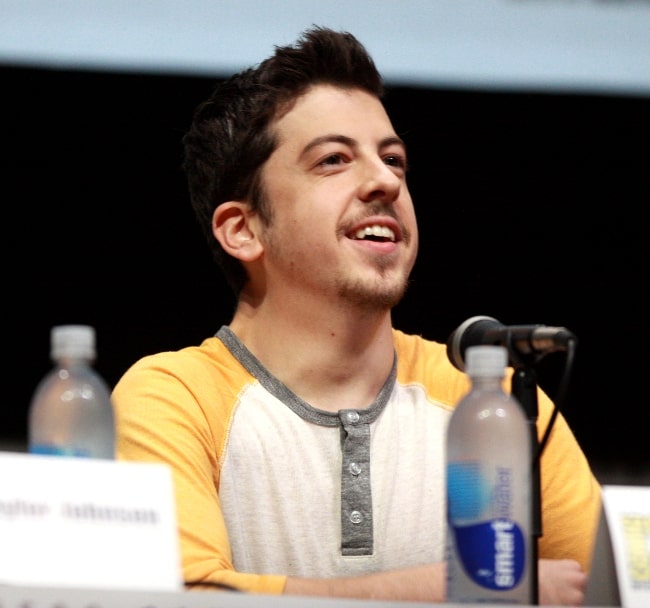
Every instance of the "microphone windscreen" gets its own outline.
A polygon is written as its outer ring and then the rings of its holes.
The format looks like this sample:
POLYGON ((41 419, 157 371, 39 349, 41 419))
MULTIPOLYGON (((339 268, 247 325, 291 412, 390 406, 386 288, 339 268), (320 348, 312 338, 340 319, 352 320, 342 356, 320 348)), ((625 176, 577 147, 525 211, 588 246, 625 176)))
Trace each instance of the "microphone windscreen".
POLYGON ((454 331, 450 335, 447 341, 447 355, 450 361, 455 367, 461 371, 465 371, 465 365, 464 358, 465 350, 470 346, 493 343, 495 342, 485 341, 485 337, 488 330, 499 329, 504 327, 499 321, 492 317, 480 315, 469 318, 466 320, 454 331))

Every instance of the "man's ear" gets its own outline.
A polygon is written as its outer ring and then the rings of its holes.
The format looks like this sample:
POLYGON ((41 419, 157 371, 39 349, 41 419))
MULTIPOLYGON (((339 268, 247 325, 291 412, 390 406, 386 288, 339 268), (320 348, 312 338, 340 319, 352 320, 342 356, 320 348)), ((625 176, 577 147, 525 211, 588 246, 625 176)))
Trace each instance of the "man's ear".
POLYGON ((253 261, 259 258, 264 250, 257 236, 257 215, 251 211, 248 204, 238 201, 229 201, 221 204, 214 211, 212 221, 212 230, 215 237, 228 254, 242 261, 253 261))

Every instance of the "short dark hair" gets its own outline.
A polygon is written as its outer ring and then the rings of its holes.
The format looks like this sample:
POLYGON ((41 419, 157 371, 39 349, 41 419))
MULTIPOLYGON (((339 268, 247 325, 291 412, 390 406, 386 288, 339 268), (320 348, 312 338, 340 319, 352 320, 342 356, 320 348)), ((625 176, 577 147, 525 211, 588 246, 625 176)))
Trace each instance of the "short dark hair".
POLYGON ((383 81, 371 57, 361 43, 350 32, 339 32, 323 27, 315 26, 303 32, 295 44, 288 46, 275 46, 275 53, 255 67, 248 68, 217 84, 210 97, 196 108, 190 128, 183 138, 184 153, 183 168, 187 177, 192 207, 216 260, 237 297, 248 278, 240 261, 226 254, 211 230, 212 217, 216 207, 227 200, 246 200, 267 224, 271 221, 271 212, 265 202, 260 181, 261 168, 278 144, 270 126, 274 120, 290 109, 295 100, 315 85, 324 84, 364 90, 381 99, 384 94, 383 81))

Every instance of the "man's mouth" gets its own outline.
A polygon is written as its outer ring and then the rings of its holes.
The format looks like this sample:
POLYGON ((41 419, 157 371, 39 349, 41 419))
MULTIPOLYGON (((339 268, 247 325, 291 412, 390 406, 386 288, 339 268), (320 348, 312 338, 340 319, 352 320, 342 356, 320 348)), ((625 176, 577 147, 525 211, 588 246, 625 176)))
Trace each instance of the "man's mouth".
POLYGON ((370 240, 380 242, 395 242, 396 239, 394 231, 388 227, 375 224, 376 225, 367 226, 358 230, 354 233, 353 238, 357 240, 370 240))

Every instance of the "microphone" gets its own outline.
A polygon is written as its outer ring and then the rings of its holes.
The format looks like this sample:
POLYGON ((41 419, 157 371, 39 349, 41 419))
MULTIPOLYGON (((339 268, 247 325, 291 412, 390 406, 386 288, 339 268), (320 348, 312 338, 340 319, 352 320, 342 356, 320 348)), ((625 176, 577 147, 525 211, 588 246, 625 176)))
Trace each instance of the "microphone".
POLYGON ((570 344, 577 342, 574 334, 564 327, 556 327, 539 324, 535 325, 518 325, 506 326, 490 316, 475 316, 466 320, 454 331, 450 335, 447 342, 447 354, 450 361, 458 370, 465 371, 464 355, 468 347, 478 345, 500 345, 506 347, 512 364, 517 364, 527 357, 539 358, 548 353, 567 350, 570 344))

